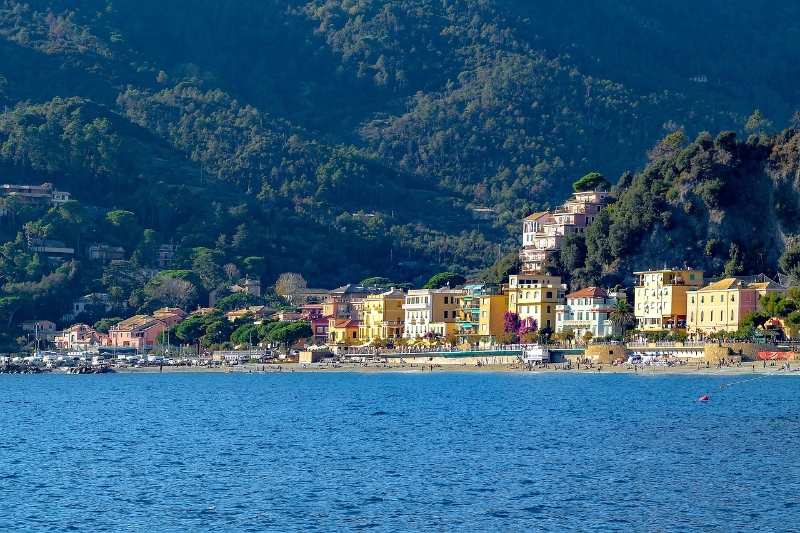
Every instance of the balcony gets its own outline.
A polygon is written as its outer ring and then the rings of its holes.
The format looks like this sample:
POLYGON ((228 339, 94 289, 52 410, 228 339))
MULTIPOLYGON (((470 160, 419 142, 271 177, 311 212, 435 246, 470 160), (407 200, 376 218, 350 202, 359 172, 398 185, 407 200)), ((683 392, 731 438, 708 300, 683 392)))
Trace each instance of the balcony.
POLYGON ((563 322, 565 326, 576 327, 591 327, 593 321, 589 320, 566 320, 563 322))

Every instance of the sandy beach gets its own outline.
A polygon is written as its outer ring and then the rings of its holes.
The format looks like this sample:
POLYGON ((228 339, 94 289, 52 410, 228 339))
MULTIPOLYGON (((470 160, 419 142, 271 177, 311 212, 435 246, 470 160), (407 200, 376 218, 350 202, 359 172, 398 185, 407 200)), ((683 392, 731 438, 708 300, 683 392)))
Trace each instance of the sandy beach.
POLYGON ((194 372, 207 373, 287 373, 349 372, 372 373, 392 372, 417 373, 440 372, 493 372, 516 373, 631 373, 647 375, 674 374, 732 375, 795 374, 800 366, 787 371, 781 366, 767 366, 757 363, 747 362, 737 366, 733 365, 718 367, 714 364, 707 366, 703 363, 690 363, 686 365, 662 366, 595 365, 591 368, 581 364, 579 369, 574 364, 570 370, 562 363, 552 363, 544 367, 527 370, 518 365, 501 364, 495 365, 453 365, 383 364, 342 363, 338 364, 315 363, 309 364, 291 363, 271 364, 243 364, 232 366, 206 367, 200 366, 162 366, 132 367, 116 369, 118 373, 190 373, 194 372))

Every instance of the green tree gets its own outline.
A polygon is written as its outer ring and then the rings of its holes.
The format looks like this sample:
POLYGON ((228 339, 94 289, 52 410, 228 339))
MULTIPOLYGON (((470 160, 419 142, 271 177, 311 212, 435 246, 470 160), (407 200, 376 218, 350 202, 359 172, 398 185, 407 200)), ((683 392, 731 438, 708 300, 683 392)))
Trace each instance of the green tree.
POLYGON ((277 327, 268 333, 268 337, 271 341, 287 347, 292 345, 301 339, 310 337, 314 334, 309 322, 299 321, 288 323, 281 327, 277 327))
POLYGON ((627 328, 634 325, 636 321, 634 310, 632 306, 625 300, 618 300, 613 305, 609 314, 609 319, 614 326, 621 329, 623 338, 627 328))
POLYGON ((98 332, 107 334, 112 326, 114 326, 124 319, 120 317, 106 317, 108 318, 103 318, 96 322, 92 327, 98 332))
POLYGON ((573 184, 573 189, 578 192, 601 190, 606 191, 610 189, 611 184, 602 174, 595 172, 591 172, 581 178, 573 184))
POLYGON ((460 285, 462 285, 466 282, 466 278, 459 274, 452 272, 444 272, 435 275, 422 287, 425 289, 438 289, 447 286, 451 288, 455 288, 460 285))

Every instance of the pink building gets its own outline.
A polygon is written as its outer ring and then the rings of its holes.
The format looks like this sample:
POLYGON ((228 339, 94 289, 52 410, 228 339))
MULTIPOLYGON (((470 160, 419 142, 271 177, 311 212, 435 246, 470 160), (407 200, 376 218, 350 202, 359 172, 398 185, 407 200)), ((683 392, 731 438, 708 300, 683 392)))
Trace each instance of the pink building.
POLYGON ((109 333, 111 346, 124 347, 134 347, 138 350, 144 350, 154 347, 158 344, 157 339, 158 335, 165 330, 167 326, 164 321, 149 315, 137 315, 119 323, 111 328, 109 333))
POLYGON ((168 327, 181 322, 188 316, 187 312, 179 308, 169 308, 165 307, 158 310, 153 313, 153 317, 164 322, 165 326, 168 327))
POLYGON ((64 330, 54 339, 58 350, 79 350, 84 351, 93 346, 101 344, 99 336, 102 335, 86 324, 76 324, 64 330))
POLYGON ((571 233, 583 233, 588 225, 592 223, 600 212, 610 201, 609 192, 597 191, 578 192, 563 205, 552 211, 536 213, 523 219, 523 244, 520 254, 523 272, 528 273, 539 272, 547 255, 560 250, 564 237, 571 233))

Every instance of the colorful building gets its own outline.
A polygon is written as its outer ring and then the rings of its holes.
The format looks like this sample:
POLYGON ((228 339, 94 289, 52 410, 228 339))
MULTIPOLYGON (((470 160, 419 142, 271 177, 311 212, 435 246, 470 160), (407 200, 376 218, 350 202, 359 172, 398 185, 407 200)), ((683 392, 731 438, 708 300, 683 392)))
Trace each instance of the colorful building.
POLYGON ((157 338, 160 333, 164 331, 167 327, 163 321, 149 315, 138 315, 129 318, 110 328, 109 334, 111 345, 119 347, 133 347, 139 350, 144 350, 158 346, 157 338))
POLYGON ((501 285, 493 284, 472 284, 464 286, 464 293, 458 300, 459 304, 457 324, 458 329, 457 334, 462 338, 468 335, 478 335, 483 340, 491 342, 503 334, 504 320, 503 316, 508 310, 508 297, 501 285))
POLYGON ((690 269, 678 270, 666 269, 662 270, 635 272, 634 274, 640 278, 636 281, 634 301, 635 305, 634 313, 637 321, 637 328, 644 331, 657 331, 676 328, 681 329, 686 328, 687 318, 687 291, 695 290, 703 285, 703 271, 690 269))
POLYGON ((508 310, 519 315, 521 322, 530 318, 535 321, 539 329, 547 327, 556 328, 556 307, 564 302, 565 286, 561 284, 560 276, 542 275, 531 273, 527 274, 510 275, 507 292, 509 297, 508 310))
POLYGON ((548 255, 560 250, 562 242, 565 236, 571 233, 583 233, 588 225, 592 223, 600 212, 610 201, 610 193, 602 191, 586 191, 576 193, 563 205, 557 208, 552 212, 548 211, 533 214, 523 220, 523 242, 520 254, 523 273, 537 273, 541 271, 541 267, 548 255))
POLYGON ((594 337, 603 337, 607 335, 622 333, 621 328, 615 328, 611 322, 609 316, 617 301, 627 299, 624 292, 615 292, 609 293, 599 287, 589 287, 566 295, 564 304, 556 306, 556 333, 571 329, 577 338, 581 338, 588 332, 594 337))
POLYGON ((403 307, 407 295, 402 290, 392 289, 379 294, 368 295, 364 300, 361 323, 359 327, 359 339, 366 342, 376 339, 388 340, 401 337, 403 333, 405 313, 403 307))
POLYGON ((459 298, 463 295, 463 291, 458 289, 442 288, 438 289, 426 289, 410 290, 406 295, 403 306, 404 314, 404 337, 410 340, 422 339, 429 334, 437 336, 445 336, 455 331, 459 306, 459 298))
POLYGON ((361 321, 354 319, 338 319, 331 317, 328 320, 328 326, 327 330, 329 342, 338 343, 356 344, 358 341, 358 332, 361 321))
POLYGON ((688 303, 688 313, 687 332, 700 337, 721 331, 735 331, 739 329, 742 317, 751 311, 762 311, 759 302, 765 294, 778 294, 785 297, 787 293, 787 288, 771 280, 760 282, 749 282, 743 279, 734 277, 721 280, 699 289, 692 290, 687 293, 688 303))

